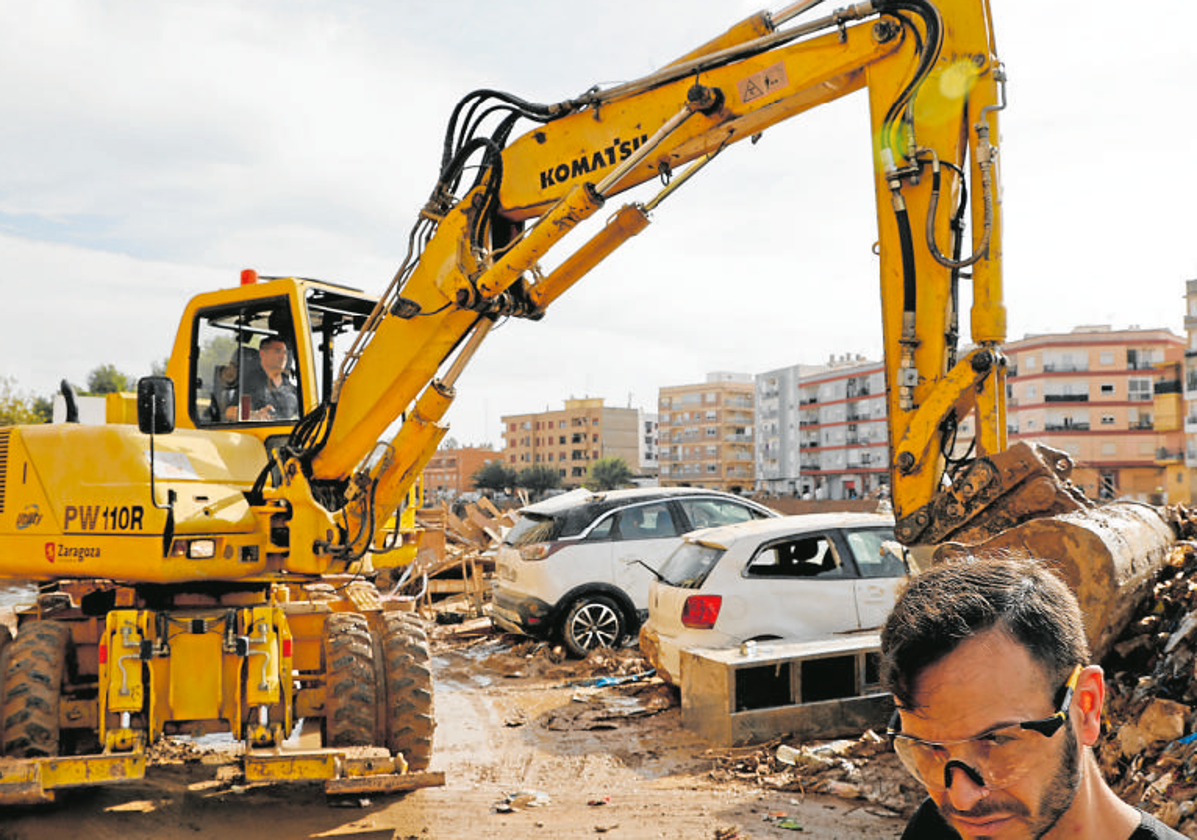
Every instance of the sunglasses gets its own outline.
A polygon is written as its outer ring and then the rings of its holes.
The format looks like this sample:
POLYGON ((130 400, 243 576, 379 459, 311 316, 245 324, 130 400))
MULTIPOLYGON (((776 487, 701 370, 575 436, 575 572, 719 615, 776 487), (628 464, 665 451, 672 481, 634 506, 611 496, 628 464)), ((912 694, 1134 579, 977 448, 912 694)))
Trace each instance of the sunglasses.
POLYGON ((906 769, 926 787, 938 789, 951 788, 953 769, 960 768, 975 784, 994 790, 1006 788, 1014 784, 1036 766, 1042 766, 1049 742, 1067 721, 1072 697, 1083 666, 1077 664, 1060 692, 1062 696, 1057 711, 1047 718, 1025 721, 994 729, 976 738, 940 742, 926 741, 902 734, 900 712, 896 709, 889 723, 887 734, 893 747, 906 769))

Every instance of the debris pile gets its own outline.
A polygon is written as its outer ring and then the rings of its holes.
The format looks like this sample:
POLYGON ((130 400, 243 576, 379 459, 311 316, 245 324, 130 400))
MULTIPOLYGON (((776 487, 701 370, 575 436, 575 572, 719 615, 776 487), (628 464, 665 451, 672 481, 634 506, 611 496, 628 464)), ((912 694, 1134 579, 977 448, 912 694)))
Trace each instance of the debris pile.
POLYGON ((717 781, 749 781, 773 790, 820 794, 861 801, 897 815, 910 816, 926 795, 921 786, 903 769, 884 738, 872 731, 867 731, 860 738, 808 743, 786 743, 787 739, 776 739, 765 744, 707 753, 716 762, 710 776, 717 781))
POLYGON ((447 503, 438 508, 417 510, 417 520, 422 530, 419 552, 410 567, 388 571, 375 582, 391 598, 415 598, 420 613, 429 619, 443 610, 450 600, 454 610, 463 606, 470 616, 481 616, 490 595, 489 579, 494 570, 494 551, 517 516, 515 510, 501 511, 489 499, 482 497, 475 503, 470 503, 451 509, 447 503))

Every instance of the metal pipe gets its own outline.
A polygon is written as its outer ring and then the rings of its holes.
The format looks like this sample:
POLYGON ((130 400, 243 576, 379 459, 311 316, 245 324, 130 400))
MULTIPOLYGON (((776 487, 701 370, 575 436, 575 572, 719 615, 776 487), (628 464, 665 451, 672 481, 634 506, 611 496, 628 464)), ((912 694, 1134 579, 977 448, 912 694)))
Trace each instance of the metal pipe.
POLYGON ((633 169, 637 166, 666 139, 692 116, 696 112, 688 102, 683 108, 672 117, 628 158, 608 174, 595 188, 598 195, 605 198, 609 191, 633 169))
POLYGON ((823 2, 823 0, 800 0, 775 13, 771 13, 770 17, 775 25, 780 25, 791 19, 800 15, 823 2))

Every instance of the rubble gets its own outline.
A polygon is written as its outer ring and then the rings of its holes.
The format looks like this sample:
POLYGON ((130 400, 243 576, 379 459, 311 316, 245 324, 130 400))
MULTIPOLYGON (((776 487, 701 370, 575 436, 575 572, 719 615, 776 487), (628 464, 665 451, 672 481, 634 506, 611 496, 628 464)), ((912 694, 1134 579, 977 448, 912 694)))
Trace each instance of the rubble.
POLYGON ((446 613, 446 621, 460 621, 468 615, 472 617, 483 616, 490 597, 489 579, 494 570, 494 553, 504 534, 514 523, 517 514, 515 510, 500 511, 489 499, 482 497, 477 502, 459 506, 455 511, 446 502, 436 508, 423 508, 417 511, 417 521, 422 529, 419 552, 410 566, 381 573, 375 581, 386 599, 415 601, 415 607, 424 618, 439 619, 447 599, 454 599, 454 609, 464 608, 466 614, 446 613))

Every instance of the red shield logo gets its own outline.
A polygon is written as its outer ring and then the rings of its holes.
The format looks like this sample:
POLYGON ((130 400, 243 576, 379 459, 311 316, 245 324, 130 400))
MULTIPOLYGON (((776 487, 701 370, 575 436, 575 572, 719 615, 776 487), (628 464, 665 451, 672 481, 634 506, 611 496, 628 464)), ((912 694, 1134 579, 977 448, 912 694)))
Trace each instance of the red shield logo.
POLYGON ((47 562, 53 563, 56 555, 56 544, 52 542, 46 542, 44 548, 45 555, 47 562))

